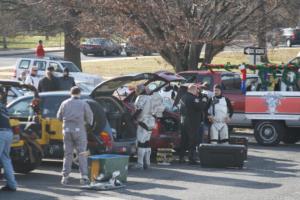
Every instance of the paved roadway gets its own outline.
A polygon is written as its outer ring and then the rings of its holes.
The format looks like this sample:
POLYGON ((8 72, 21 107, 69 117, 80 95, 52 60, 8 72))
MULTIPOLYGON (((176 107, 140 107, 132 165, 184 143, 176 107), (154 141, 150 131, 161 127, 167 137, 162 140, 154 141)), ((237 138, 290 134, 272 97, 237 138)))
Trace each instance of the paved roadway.
MULTIPOLYGON (((18 58, 25 57, 33 57, 36 55, 32 54, 28 54, 26 55, 19 55, 1 56, 0 59, 0 69, 3 68, 1 69, 8 67, 8 68, 14 66, 18 58)), ((82 62, 91 62, 101 60, 105 61, 123 59, 136 59, 136 57, 117 56, 99 57, 91 55, 87 56, 84 56, 82 53, 81 56, 82 62)), ((52 52, 50 53, 45 55, 48 56, 58 56, 63 57, 63 52, 52 52)))
MULTIPOLYGON (((72 174, 72 186, 64 187, 60 185, 60 178, 61 162, 44 162, 40 168, 27 175, 18 174, 17 178, 20 186, 17 193, 5 193, 0 191, 0 199, 7 200, 78 200, 99 200, 140 199, 171 200, 187 199, 204 200, 252 200, 256 199, 263 200, 299 200, 300 196, 300 192, 299 188, 300 182, 300 144, 294 145, 283 145, 276 147, 261 147, 251 143, 249 150, 249 157, 243 170, 235 169, 214 169, 202 168, 199 166, 190 166, 187 164, 177 164, 175 163, 170 166, 166 166, 154 165, 149 171, 138 171, 130 170, 127 184, 124 189, 109 191, 90 191, 79 188, 78 181, 79 176, 78 172, 72 174)), ((0 185, 5 184, 0 181, 0 185)))

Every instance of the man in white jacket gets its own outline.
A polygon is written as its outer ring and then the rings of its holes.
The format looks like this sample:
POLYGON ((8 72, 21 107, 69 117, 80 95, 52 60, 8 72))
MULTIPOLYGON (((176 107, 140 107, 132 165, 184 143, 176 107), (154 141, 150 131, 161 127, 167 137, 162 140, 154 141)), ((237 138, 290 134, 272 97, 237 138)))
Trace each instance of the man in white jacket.
POLYGON ((38 69, 36 66, 33 66, 31 69, 31 73, 27 75, 24 83, 28 85, 31 85, 35 87, 36 88, 38 88, 38 85, 40 78, 39 79, 37 75, 38 69))

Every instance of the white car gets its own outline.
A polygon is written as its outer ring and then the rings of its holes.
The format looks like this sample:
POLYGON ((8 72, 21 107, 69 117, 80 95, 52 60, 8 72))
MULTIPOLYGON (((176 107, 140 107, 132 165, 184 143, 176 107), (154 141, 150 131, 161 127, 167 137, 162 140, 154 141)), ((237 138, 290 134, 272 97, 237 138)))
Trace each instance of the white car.
POLYGON ((73 63, 72 62, 63 60, 56 57, 45 57, 43 58, 22 58, 18 59, 15 67, 14 78, 17 79, 30 73, 32 67, 35 66, 38 68, 38 76, 41 77, 45 76, 45 72, 48 67, 50 66, 54 67, 55 71, 55 76, 62 76, 62 75, 64 68, 68 68, 70 73, 70 76, 74 77, 75 81, 78 82, 84 83, 88 85, 95 86, 104 80, 102 78, 96 75, 89 74, 81 72, 77 66, 73 63))

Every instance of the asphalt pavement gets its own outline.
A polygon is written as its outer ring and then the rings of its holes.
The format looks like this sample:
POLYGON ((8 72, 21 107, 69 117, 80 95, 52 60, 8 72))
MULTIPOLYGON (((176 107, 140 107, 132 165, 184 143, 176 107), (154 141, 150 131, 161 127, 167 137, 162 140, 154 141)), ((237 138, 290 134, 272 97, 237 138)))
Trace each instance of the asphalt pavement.
MULTIPOLYGON (((282 145, 275 147, 262 147, 255 144, 250 144, 248 158, 243 169, 223 169, 201 168, 201 166, 191 166, 187 164, 179 164, 175 162, 170 166, 152 165, 151 169, 144 171, 130 170, 127 183, 125 188, 111 191, 91 191, 79 188, 79 172, 72 173, 71 186, 64 186, 60 185, 60 180, 61 162, 44 162, 40 168, 27 175, 16 174, 19 185, 18 191, 14 193, 0 192, 0 199, 7 200, 72 200, 94 200, 143 199, 166 200, 193 199, 198 200, 252 200, 256 199, 261 200, 298 200, 300 196, 300 192, 299 188, 300 182, 300 144, 290 145, 282 145)), ((0 181, 0 185, 5 184, 0 181)))

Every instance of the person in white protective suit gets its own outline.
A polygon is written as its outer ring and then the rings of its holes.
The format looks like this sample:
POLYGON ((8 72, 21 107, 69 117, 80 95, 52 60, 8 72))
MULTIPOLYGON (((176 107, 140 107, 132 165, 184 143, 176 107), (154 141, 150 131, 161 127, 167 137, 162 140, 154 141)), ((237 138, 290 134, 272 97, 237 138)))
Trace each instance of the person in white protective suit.
POLYGON ((221 85, 215 85, 214 88, 214 95, 210 100, 208 106, 208 120, 209 120, 211 124, 210 131, 210 142, 213 144, 221 143, 222 144, 228 144, 229 140, 229 136, 227 123, 229 122, 233 114, 233 109, 230 100, 222 95, 221 85))
POLYGON ((136 88, 136 94, 139 95, 136 100, 134 105, 136 110, 133 117, 137 122, 138 126, 137 127, 137 143, 138 151, 137 153, 138 159, 136 168, 142 168, 146 169, 149 167, 150 163, 151 150, 150 145, 150 141, 152 130, 156 124, 156 117, 162 117, 162 114, 165 108, 163 104, 163 100, 161 96, 157 93, 149 95, 150 91, 143 85, 138 85, 136 88))

